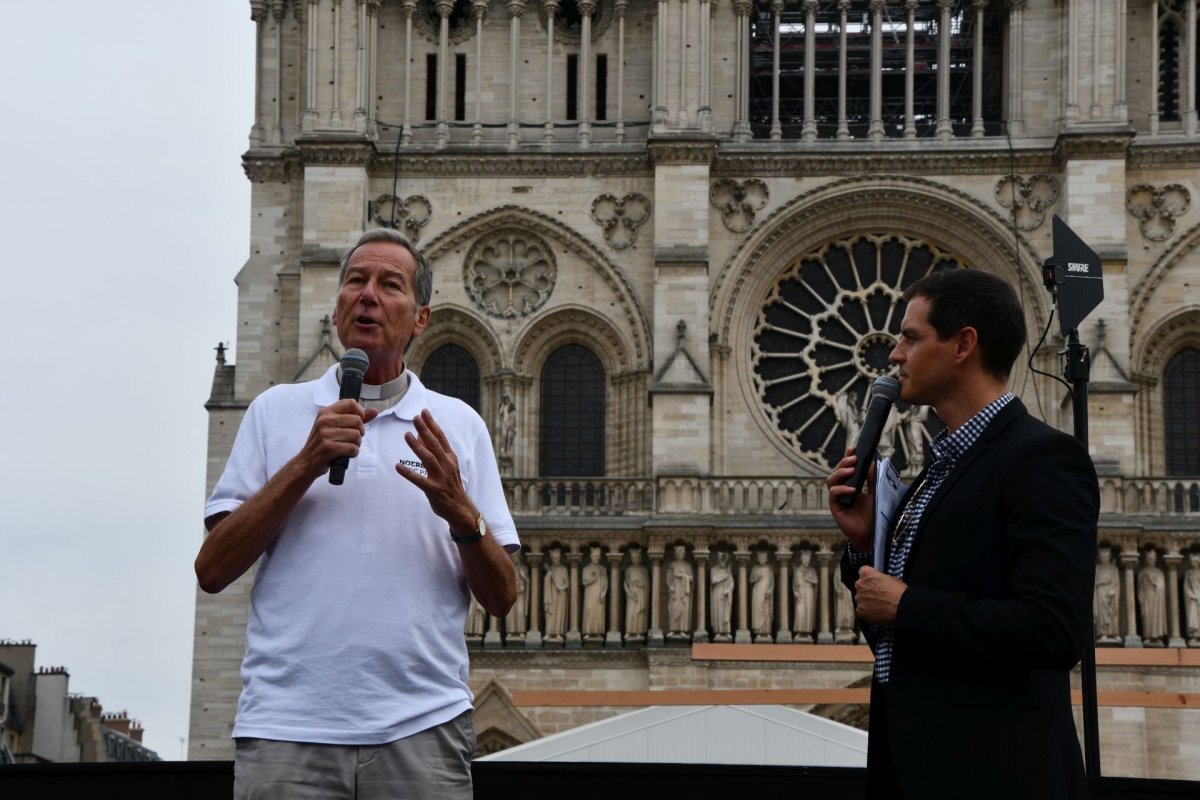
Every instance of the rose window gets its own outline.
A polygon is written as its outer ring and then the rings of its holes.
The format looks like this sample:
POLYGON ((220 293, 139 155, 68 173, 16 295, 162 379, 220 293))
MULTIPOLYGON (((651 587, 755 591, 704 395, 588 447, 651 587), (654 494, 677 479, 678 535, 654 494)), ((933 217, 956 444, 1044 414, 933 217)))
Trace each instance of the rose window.
MULTIPOLYGON (((959 262, 928 244, 896 235, 856 237, 829 243, 812 253, 793 260, 767 295, 754 328, 751 363, 755 390, 776 430, 795 452, 832 468, 856 438, 874 379, 896 371, 887 359, 897 340, 904 311, 903 290, 934 270, 960 267, 959 262)), ((919 469, 929 432, 941 427, 931 410, 897 403, 890 417, 879 449, 903 470, 919 469)))
POLYGON ((543 305, 552 292, 556 277, 556 266, 551 249, 538 238, 522 231, 501 231, 479 240, 472 248, 466 260, 464 278, 468 294, 479 307, 490 315, 502 318, 511 318, 528 315, 543 305))

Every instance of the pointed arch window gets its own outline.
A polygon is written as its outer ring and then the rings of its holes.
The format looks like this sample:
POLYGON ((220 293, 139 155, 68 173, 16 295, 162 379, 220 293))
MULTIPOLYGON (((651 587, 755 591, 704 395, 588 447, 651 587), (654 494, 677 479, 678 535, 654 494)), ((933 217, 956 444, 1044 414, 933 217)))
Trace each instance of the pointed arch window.
POLYGON ((1180 350, 1168 362, 1163 373, 1164 425, 1166 456, 1166 471, 1168 475, 1193 476, 1200 475, 1200 349, 1191 347, 1180 350))
POLYGON ((602 364, 592 352, 581 345, 571 344, 555 350, 546 361, 541 374, 541 392, 539 473, 545 477, 595 477, 604 475, 605 405, 605 372, 602 364))
POLYGON ((480 372, 476 361, 468 351, 456 344, 445 344, 433 351, 427 359, 421 371, 421 381, 431 390, 460 399, 478 412, 480 408, 480 372))

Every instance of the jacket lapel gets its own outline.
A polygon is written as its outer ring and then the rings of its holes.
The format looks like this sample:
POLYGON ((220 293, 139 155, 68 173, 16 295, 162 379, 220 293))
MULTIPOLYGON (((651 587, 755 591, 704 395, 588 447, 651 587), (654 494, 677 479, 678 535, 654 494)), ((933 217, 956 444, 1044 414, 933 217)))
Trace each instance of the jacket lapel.
POLYGON ((968 471, 973 463, 979 458, 1015 419, 1026 413, 1026 409, 1019 399, 1014 397, 1001 410, 950 472, 930 500, 923 513, 913 541, 905 572, 909 571, 924 538, 923 534, 930 522, 934 518, 943 499, 948 496, 956 484, 968 471))

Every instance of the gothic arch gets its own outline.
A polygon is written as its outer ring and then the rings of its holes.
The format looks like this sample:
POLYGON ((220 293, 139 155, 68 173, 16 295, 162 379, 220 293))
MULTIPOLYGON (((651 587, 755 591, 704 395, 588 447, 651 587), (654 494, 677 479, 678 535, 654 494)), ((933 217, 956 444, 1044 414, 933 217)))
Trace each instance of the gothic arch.
MULTIPOLYGON (((1159 286, 1166 278, 1168 274, 1195 250, 1200 241, 1200 222, 1182 234, 1162 254, 1132 289, 1130 299, 1130 328, 1131 344, 1136 355, 1138 348, 1138 340, 1144 337, 1137 337, 1146 308, 1159 286)), ((1139 363, 1135 355, 1134 365, 1139 363)))
POLYGON ((1176 311, 1153 325, 1144 333, 1140 333, 1135 325, 1131 365, 1135 382, 1139 384, 1135 407, 1135 445, 1140 473, 1144 475, 1166 475, 1164 408, 1162 376, 1168 360, 1183 347, 1200 347, 1200 306, 1190 305, 1176 311))
POLYGON ((405 360, 419 374, 420 368, 431 353, 444 344, 456 344, 470 353, 479 367, 481 376, 488 376, 498 371, 504 362, 499 341, 489 325, 472 311, 461 307, 442 304, 432 309, 428 326, 412 343, 405 360))
POLYGON ((609 380, 636 367, 632 343, 627 341, 612 323, 585 306, 572 305, 557 308, 532 320, 518 333, 512 359, 512 368, 522 374, 537 375, 550 353, 566 344, 579 344, 588 348, 601 360, 609 380))
MULTIPOLYGON (((975 266, 1013 282, 1024 305, 1031 345, 1049 317, 1049 296, 1041 287, 1040 261, 1027 240, 1015 238, 1009 221, 972 196, 934 181, 900 176, 868 176, 835 181, 795 197, 757 225, 721 268, 710 296, 710 318, 719 343, 731 352, 731 369, 752 417, 766 436, 790 461, 817 474, 828 467, 797 450, 795 443, 786 441, 757 393, 749 359, 759 307, 786 270, 800 258, 818 251, 830 243, 871 234, 884 234, 926 244, 963 266, 975 266)), ((1023 357, 1014 367, 1013 386, 1020 387, 1029 374, 1023 357)))
MULTIPOLYGON (((528 231, 552 242, 589 265, 609 287, 619 301, 618 315, 623 318, 629 333, 628 362, 619 372, 635 369, 648 369, 652 351, 652 337, 647 316, 623 271, 598 248, 571 228, 549 216, 517 205, 506 205, 473 216, 434 238, 422 251, 431 261, 445 257, 453 250, 466 251, 476 238, 506 226, 528 231)), ((535 326, 541 323, 541 315, 552 316, 560 308, 543 310, 535 319, 535 326)))

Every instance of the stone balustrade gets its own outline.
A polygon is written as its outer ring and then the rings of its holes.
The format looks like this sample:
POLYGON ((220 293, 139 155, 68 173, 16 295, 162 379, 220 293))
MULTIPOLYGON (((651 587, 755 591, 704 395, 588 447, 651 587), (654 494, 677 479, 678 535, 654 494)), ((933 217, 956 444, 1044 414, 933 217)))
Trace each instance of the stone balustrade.
MULTIPOLYGON (((843 643, 861 641, 847 591, 839 581, 838 564, 844 540, 828 518, 823 478, 660 476, 654 479, 505 479, 504 486, 524 544, 516 559, 523 589, 517 608, 503 619, 471 621, 467 642, 487 647, 622 647, 715 641, 843 643), (555 631, 544 631, 549 618, 555 631)), ((1097 643, 1101 646, 1148 647, 1200 647, 1200 525, 1200 481, 1172 478, 1129 478, 1105 476, 1101 479, 1102 505, 1095 605, 1097 643)))

